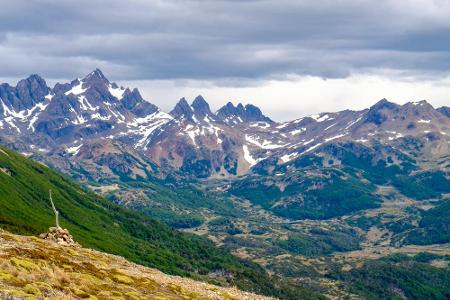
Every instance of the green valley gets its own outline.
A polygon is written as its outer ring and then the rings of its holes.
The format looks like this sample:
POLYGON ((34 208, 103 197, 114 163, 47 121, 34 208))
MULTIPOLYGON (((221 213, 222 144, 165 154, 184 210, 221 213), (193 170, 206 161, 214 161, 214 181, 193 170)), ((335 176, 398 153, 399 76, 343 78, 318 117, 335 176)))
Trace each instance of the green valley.
POLYGON ((215 247, 205 239, 189 234, 181 233, 159 222, 116 205, 87 190, 82 189, 65 177, 4 147, 0 147, 0 225, 11 232, 23 234, 39 234, 55 223, 48 199, 48 191, 52 189, 54 201, 60 213, 62 226, 68 228, 78 242, 87 247, 122 256, 135 262, 148 266, 157 268, 167 273, 187 276, 220 284, 232 284, 245 289, 289 299, 294 299, 300 295, 315 298, 314 294, 300 287, 285 287, 274 278, 270 278, 266 271, 256 264, 235 257, 222 250, 215 247), (214 275, 216 274, 227 274, 227 276, 214 275))

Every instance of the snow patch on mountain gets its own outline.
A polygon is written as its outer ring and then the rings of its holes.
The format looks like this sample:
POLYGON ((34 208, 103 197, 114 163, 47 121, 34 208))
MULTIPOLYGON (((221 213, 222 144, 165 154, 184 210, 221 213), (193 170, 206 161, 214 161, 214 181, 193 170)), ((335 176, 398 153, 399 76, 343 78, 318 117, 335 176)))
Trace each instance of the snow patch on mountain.
POLYGON ((350 122, 350 124, 349 122, 345 128, 345 130, 349 129, 351 127, 361 120, 363 116, 362 114, 361 116, 356 119, 356 120, 350 122))
POLYGON ((79 84, 71 88, 69 91, 65 92, 65 95, 73 94, 74 95, 79 95, 84 93, 87 89, 88 88, 83 88, 83 84, 85 84, 80 80, 78 79, 79 84))
POLYGON ((292 152, 294 153, 287 154, 280 157, 280 158, 284 164, 285 163, 291 161, 292 159, 298 156, 298 152, 292 152))
POLYGON ((263 141, 262 142, 258 141, 255 137, 249 135, 245 135, 245 140, 250 143, 260 148, 264 149, 268 149, 268 150, 272 149, 276 149, 284 147, 286 145, 275 144, 273 143, 269 140, 263 139, 263 141))
POLYGON ((81 144, 77 146, 73 146, 66 149, 66 152, 73 155, 79 154, 78 153, 80 149, 83 145, 84 144, 81 144))
POLYGON ((250 152, 247 146, 248 145, 243 145, 244 159, 250 164, 250 168, 251 167, 258 163, 258 160, 254 159, 250 154, 250 152))
POLYGON ((115 88, 110 84, 109 83, 108 89, 109 93, 113 96, 119 100, 121 100, 123 97, 123 93, 124 95, 125 89, 122 87, 115 88))
POLYGON ((196 136, 200 135, 201 132, 199 128, 194 126, 190 124, 185 128, 185 131, 191 139, 193 144, 198 147, 197 143, 196 142, 196 136))
POLYGON ((111 119, 111 115, 103 116, 99 113, 95 113, 91 115, 91 119, 96 119, 106 121, 111 119))
POLYGON ((287 123, 284 123, 278 126, 275 127, 278 129, 282 129, 286 127, 291 123, 289 122, 285 122, 287 123))
MULTIPOLYGON (((49 104, 51 102, 49 102, 45 104, 43 103, 38 103, 33 109, 33 111, 39 109, 33 116, 29 122, 28 128, 26 129, 30 130, 30 129, 34 132, 35 130, 34 125, 37 120, 38 120, 39 116, 46 108, 49 104)), ((46 98, 47 99, 51 100, 51 98, 47 98, 47 95, 46 98)))
POLYGON ((264 129, 266 129, 270 127, 271 125, 269 123, 265 122, 256 122, 258 123, 253 123, 248 126, 253 127, 258 127, 264 129))
POLYGON ((313 119, 317 122, 322 122, 328 120, 332 120, 335 118, 331 118, 328 114, 319 114, 315 115, 308 116, 313 119))
POLYGON ((347 133, 343 134, 341 134, 328 138, 325 139, 325 142, 327 142, 343 137, 347 135, 347 133))
POLYGON ((355 141, 359 143, 364 143, 368 142, 368 139, 364 139, 363 138, 355 140, 355 141))
POLYGON ((85 96, 84 96, 81 95, 77 97, 79 104, 80 102, 81 109, 86 111, 89 110, 94 111, 99 109, 98 105, 97 107, 92 106, 90 102, 89 102, 85 96))
POLYGON ((318 143, 318 144, 312 146, 307 149, 300 154, 302 155, 313 150, 322 145, 322 143, 318 143))
POLYGON ((172 120, 173 118, 169 114, 159 111, 154 112, 154 113, 142 118, 136 118, 131 122, 127 123, 127 127, 132 129, 127 130, 127 135, 132 134, 142 136, 135 145, 135 148, 142 148, 146 151, 150 135, 156 130, 172 120))
POLYGON ((313 142, 315 139, 313 139, 315 138, 311 139, 302 143, 303 145, 307 145, 313 142))
POLYGON ((303 127, 302 128, 291 131, 290 134, 294 136, 295 135, 299 134, 307 130, 305 129, 307 128, 303 127))
POLYGON ((334 123, 330 125, 323 130, 325 131, 335 126, 337 123, 334 123))

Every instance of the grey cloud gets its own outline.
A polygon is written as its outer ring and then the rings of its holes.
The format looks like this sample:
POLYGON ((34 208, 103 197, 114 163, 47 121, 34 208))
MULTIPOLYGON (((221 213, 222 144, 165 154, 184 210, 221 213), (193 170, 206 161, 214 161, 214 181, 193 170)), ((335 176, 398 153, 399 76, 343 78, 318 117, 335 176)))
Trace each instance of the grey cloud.
POLYGON ((93 1, 23 0, 4 0, 0 14, 0 77, 23 76, 33 72, 52 78, 72 78, 99 66, 118 80, 157 79, 205 79, 220 82, 232 82, 238 80, 256 80, 285 77, 291 75, 313 75, 327 78, 346 77, 353 73, 381 69, 427 73, 439 72, 446 73, 450 66, 450 6, 447 1, 422 4, 416 1, 313 1, 290 1, 284 0, 262 1, 158 1, 134 0, 130 1, 108 0, 93 1))

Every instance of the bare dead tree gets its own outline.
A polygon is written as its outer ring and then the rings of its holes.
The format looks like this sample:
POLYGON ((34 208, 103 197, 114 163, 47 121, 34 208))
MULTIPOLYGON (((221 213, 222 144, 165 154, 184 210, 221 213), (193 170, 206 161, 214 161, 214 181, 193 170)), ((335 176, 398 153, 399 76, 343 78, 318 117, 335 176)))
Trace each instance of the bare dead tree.
POLYGON ((59 213, 56 208, 53 202, 52 197, 52 192, 50 188, 49 192, 49 196, 53 211, 54 211, 56 222, 56 227, 59 228, 60 228, 59 223, 59 213))

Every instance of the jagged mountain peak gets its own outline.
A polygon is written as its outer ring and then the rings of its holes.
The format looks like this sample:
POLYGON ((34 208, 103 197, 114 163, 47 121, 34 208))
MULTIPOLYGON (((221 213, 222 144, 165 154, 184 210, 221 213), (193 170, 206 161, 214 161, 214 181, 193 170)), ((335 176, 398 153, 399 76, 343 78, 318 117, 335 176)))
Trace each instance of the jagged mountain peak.
POLYGON ((216 113, 219 117, 225 117, 229 115, 238 115, 239 113, 238 109, 239 110, 243 111, 244 109, 243 105, 240 102, 236 107, 232 102, 228 102, 228 103, 219 109, 216 113))
MULTIPOLYGON (((134 93, 137 95, 136 91, 131 92, 128 88, 120 87, 115 83, 109 81, 105 76, 100 69, 96 69, 83 78, 77 78, 69 83, 63 84, 57 83, 52 91, 56 94, 64 93, 67 96, 73 95, 76 96, 89 94, 91 98, 96 98, 97 101, 104 100, 111 102, 122 99, 127 94, 134 93)), ((137 98, 143 99, 139 94, 137 98)))
POLYGON ((391 102, 385 98, 383 98, 373 105, 371 106, 369 110, 373 110, 371 111, 386 109, 392 110, 397 108, 401 106, 397 104, 392 102, 391 102))
MULTIPOLYGON (((225 109, 234 110, 236 108, 232 102, 230 100, 229 102, 221 108, 225 109)), ((242 106, 242 105, 240 102, 238 106, 242 106)))
POLYGON ((139 117, 144 117, 156 112, 159 110, 158 107, 143 99, 137 87, 130 91, 128 88, 123 91, 121 102, 124 107, 128 110, 132 112, 139 117))
POLYGON ((5 109, 9 111, 9 113, 20 112, 32 108, 39 103, 44 101, 45 96, 49 94, 50 90, 43 78, 36 74, 33 74, 28 77, 19 81, 15 87, 5 84, 0 84, 0 99, 2 102, 0 109, 0 113, 4 113, 5 109))
POLYGON ((409 105, 411 104, 415 106, 432 105, 430 104, 425 100, 419 100, 421 101, 416 101, 408 102, 404 105, 409 105))
POLYGON ((105 92, 109 90, 126 90, 122 87, 120 87, 115 83, 111 83, 102 72, 99 68, 94 70, 82 78, 77 78, 71 81, 70 84, 56 84, 54 90, 57 92, 62 91, 66 93, 66 95, 72 93, 76 95, 84 93, 92 88, 99 91, 105 92))
POLYGON ((256 106, 251 104, 246 104, 245 107, 246 118, 250 121, 258 121, 273 122, 270 118, 264 115, 260 109, 256 106))
POLYGON ((47 87, 46 81, 40 75, 36 74, 32 74, 27 77, 27 78, 20 80, 17 84, 17 86, 19 86, 27 84, 38 84, 38 85, 47 87))
POLYGON ((110 82, 100 70, 96 69, 83 78, 78 78, 68 83, 57 83, 53 89, 47 87, 44 80, 37 76, 33 75, 19 83, 17 88, 4 85, 0 87, 0 96, 5 104, 0 103, 0 113, 8 117, 5 121, 0 120, 0 127, 10 134, 26 135, 35 133, 43 136, 36 139, 34 146, 47 149, 50 141, 58 140, 58 143, 66 143, 69 148, 78 147, 81 139, 101 137, 125 136, 128 138, 132 135, 141 139, 150 133, 150 129, 162 124, 162 119, 168 119, 163 113, 159 114, 159 109, 149 102, 145 101, 138 90, 120 87, 116 84, 110 82))
POLYGON ((198 95, 194 100, 191 105, 192 108, 195 116, 196 115, 202 117, 207 116, 211 116, 213 115, 210 109, 210 107, 207 101, 200 95, 198 95))
POLYGON ((422 101, 418 101, 408 102, 405 104, 401 106, 403 111, 404 110, 408 109, 410 110, 412 109, 416 111, 423 111, 421 112, 430 111, 435 111, 434 107, 428 102, 425 100, 420 100, 422 101))
POLYGON ((199 94, 193 101, 190 105, 184 97, 181 98, 175 106, 173 110, 169 114, 176 118, 184 118, 190 121, 196 122, 196 120, 202 120, 205 116, 209 116, 210 118, 214 119, 214 115, 211 111, 208 102, 199 94))
POLYGON ((83 79, 79 80, 80 83, 83 88, 88 90, 92 88, 99 91, 104 92, 108 91, 111 92, 110 90, 124 90, 122 87, 122 89, 118 87, 116 83, 111 83, 105 76, 100 69, 96 69, 84 77, 83 79))
POLYGON ((393 110, 403 110, 407 108, 414 108, 424 110, 434 109, 432 105, 425 100, 416 101, 410 102, 408 102, 402 105, 397 104, 388 100, 385 98, 383 98, 369 108, 369 111, 393 110))
POLYGON ((388 112, 397 111, 398 111, 401 106, 392 102, 388 101, 387 99, 383 98, 375 104, 369 108, 369 109, 365 118, 365 123, 372 123, 376 125, 380 125, 388 119, 388 112))
POLYGON ((193 101, 191 106, 197 111, 206 111, 210 110, 209 105, 205 99, 200 95, 198 95, 193 101))
POLYGON ((221 107, 216 113, 219 118, 225 122, 231 124, 235 124, 245 122, 259 122, 259 121, 272 123, 273 121, 262 113, 262 112, 257 106, 250 104, 246 104, 245 106, 240 102, 236 107, 232 102, 228 102, 225 106, 221 107))
POLYGON ((186 97, 182 97, 177 103, 170 113, 169 114, 175 118, 178 118, 183 116, 188 118, 192 117, 193 113, 191 106, 189 104, 185 98, 186 97))
POLYGON ((98 81, 109 84, 109 81, 105 76, 101 70, 98 68, 91 72, 82 79, 83 82, 98 82, 98 81))
POLYGON ((34 98, 34 100, 40 100, 48 94, 50 89, 47 85, 45 80, 37 74, 33 74, 25 79, 19 81, 16 86, 17 92, 19 97, 27 95, 34 98))
POLYGON ((184 97, 180 98, 180 99, 177 104, 179 104, 183 106, 190 106, 185 97, 184 97))
POLYGON ((26 87, 31 85, 44 87, 47 89, 48 87, 45 80, 40 75, 36 74, 32 74, 27 77, 22 79, 17 82, 16 86, 11 86, 10 84, 6 83, 1 83, 0 85, 4 88, 13 88, 11 89, 17 88, 26 87))

